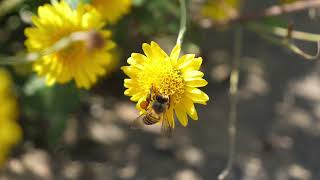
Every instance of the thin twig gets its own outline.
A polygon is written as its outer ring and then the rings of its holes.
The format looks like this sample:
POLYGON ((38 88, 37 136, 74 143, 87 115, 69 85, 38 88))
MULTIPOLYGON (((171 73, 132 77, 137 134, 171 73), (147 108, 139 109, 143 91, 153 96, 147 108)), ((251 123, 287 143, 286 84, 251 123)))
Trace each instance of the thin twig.
POLYGON ((301 0, 303 1, 298 1, 293 3, 281 5, 275 5, 265 9, 266 10, 261 10, 256 12, 245 14, 235 17, 227 22, 229 24, 235 23, 239 23, 256 20, 267 17, 278 16, 284 14, 291 13, 295 12, 312 8, 320 7, 320 0, 301 0))
POLYGON ((234 57, 233 61, 231 74, 230 79, 230 87, 229 91, 230 95, 230 105, 229 122, 229 126, 228 130, 229 134, 229 150, 227 166, 226 167, 218 177, 219 180, 223 180, 229 177, 230 173, 231 172, 234 160, 236 144, 237 124, 237 104, 238 100, 237 96, 238 92, 239 70, 239 66, 240 62, 242 46, 242 27, 238 27, 235 31, 234 57))
MULTIPOLYGON (((251 30, 255 30, 262 31, 276 35, 282 37, 288 37, 288 29, 286 28, 275 26, 270 26, 259 23, 249 23, 245 25, 249 27, 250 27, 251 30)), ((308 41, 312 42, 316 42, 320 41, 320 34, 317 34, 305 32, 300 31, 292 30, 290 34, 290 38, 298 40, 308 41)))
POLYGON ((308 60, 315 60, 319 58, 320 52, 320 41, 317 42, 317 51, 315 55, 311 55, 305 52, 297 46, 295 44, 291 43, 287 40, 283 40, 282 42, 284 46, 288 47, 291 51, 298 55, 299 55, 308 60))
POLYGON ((186 1, 184 0, 179 0, 180 6, 180 27, 178 36, 176 44, 180 45, 182 44, 184 35, 186 31, 187 15, 186 1))
MULTIPOLYGON (((311 55, 307 53, 302 50, 297 46, 290 41, 290 39, 286 38, 285 34, 282 31, 282 34, 278 34, 274 33, 274 31, 269 32, 268 29, 259 27, 260 28, 257 28, 258 26, 250 24, 251 25, 246 26, 248 29, 256 33, 263 38, 275 44, 283 46, 287 48, 296 54, 308 60, 313 60, 319 58, 320 54, 320 39, 316 41, 317 43, 317 51, 315 55, 311 55), (273 34, 282 36, 283 38, 279 39, 267 34, 268 32, 273 34)), ((305 38, 309 36, 309 33, 304 33, 300 32, 298 33, 302 33, 303 37, 297 38, 295 39, 306 40, 305 38)), ((292 37, 294 36, 292 33, 292 37)), ((312 36, 316 36, 315 34, 312 36)), ((297 37, 296 34, 295 37, 297 37)))

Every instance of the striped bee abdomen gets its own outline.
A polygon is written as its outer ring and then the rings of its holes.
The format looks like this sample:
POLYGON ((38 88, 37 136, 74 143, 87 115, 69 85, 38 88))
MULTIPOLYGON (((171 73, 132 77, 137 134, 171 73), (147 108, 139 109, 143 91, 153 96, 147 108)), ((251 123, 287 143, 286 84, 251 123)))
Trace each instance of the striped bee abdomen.
POLYGON ((160 116, 158 116, 156 117, 151 114, 149 114, 145 116, 144 115, 143 120, 144 124, 148 125, 152 125, 160 121, 160 116))

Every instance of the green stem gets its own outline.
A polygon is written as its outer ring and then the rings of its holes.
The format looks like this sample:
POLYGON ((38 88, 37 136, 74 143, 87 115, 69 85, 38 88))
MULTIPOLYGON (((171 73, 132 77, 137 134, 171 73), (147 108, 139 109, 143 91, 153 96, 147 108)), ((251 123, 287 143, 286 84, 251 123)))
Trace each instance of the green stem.
POLYGON ((239 71, 239 67, 241 55, 242 45, 242 40, 243 32, 242 27, 237 27, 236 31, 235 29, 234 55, 231 73, 230 78, 230 90, 229 88, 230 98, 229 125, 228 131, 229 135, 229 149, 227 166, 226 167, 218 177, 219 180, 223 180, 229 177, 233 165, 235 153, 236 145, 237 123, 237 109, 238 99, 237 97, 238 93, 239 71))
POLYGON ((184 0, 179 0, 180 6, 180 27, 178 36, 176 44, 180 45, 182 44, 184 35, 186 31, 187 15, 186 1, 184 0))

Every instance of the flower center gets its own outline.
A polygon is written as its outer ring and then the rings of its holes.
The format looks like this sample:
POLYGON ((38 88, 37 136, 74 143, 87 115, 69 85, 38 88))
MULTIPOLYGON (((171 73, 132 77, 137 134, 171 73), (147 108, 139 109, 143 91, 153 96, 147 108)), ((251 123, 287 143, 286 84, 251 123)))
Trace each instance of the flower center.
POLYGON ((83 42, 77 42, 73 43, 66 48, 62 50, 57 53, 59 57, 59 59, 64 60, 73 61, 80 58, 85 58, 86 56, 85 50, 83 42))
POLYGON ((158 93, 169 96, 170 98, 171 103, 175 104, 179 103, 183 96, 185 87, 185 83, 180 71, 171 65, 171 63, 170 59, 167 59, 163 61, 157 61, 150 64, 146 66, 144 71, 140 73, 139 80, 141 87, 146 88, 148 93, 150 88, 152 85, 157 94, 158 93))
POLYGON ((162 77, 161 75, 156 83, 155 81, 155 88, 160 92, 158 93, 170 96, 171 100, 171 102, 175 104, 179 103, 181 99, 184 92, 184 81, 179 70, 173 69, 170 70, 162 74, 162 77))

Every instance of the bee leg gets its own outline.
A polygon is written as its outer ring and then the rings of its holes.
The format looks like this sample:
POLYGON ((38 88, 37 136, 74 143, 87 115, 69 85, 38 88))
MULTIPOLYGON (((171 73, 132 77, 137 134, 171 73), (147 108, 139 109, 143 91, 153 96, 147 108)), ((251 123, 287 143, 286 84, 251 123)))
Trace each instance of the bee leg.
POLYGON ((148 107, 149 106, 149 102, 147 101, 142 101, 140 104, 140 106, 141 108, 146 110, 148 107))
POLYGON ((171 101, 171 99, 169 95, 169 99, 168 108, 166 109, 170 109, 171 101))
POLYGON ((152 85, 149 92, 148 98, 149 102, 152 100, 153 90, 153 85, 152 85))
POLYGON ((168 138, 172 137, 172 134, 173 128, 170 124, 167 118, 164 118, 162 121, 161 129, 161 133, 164 137, 168 138))
POLYGON ((147 110, 148 107, 151 101, 152 92, 152 88, 151 86, 149 93, 146 98, 146 100, 141 102, 140 105, 141 108, 147 110))

